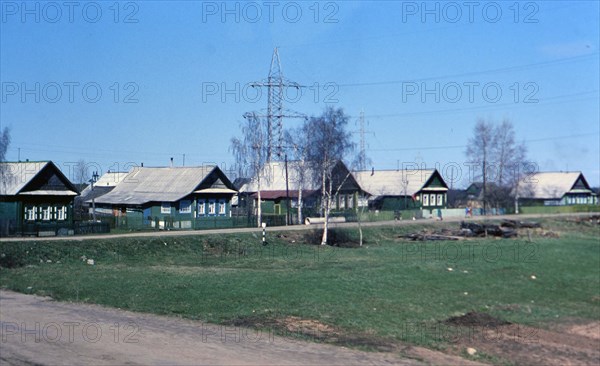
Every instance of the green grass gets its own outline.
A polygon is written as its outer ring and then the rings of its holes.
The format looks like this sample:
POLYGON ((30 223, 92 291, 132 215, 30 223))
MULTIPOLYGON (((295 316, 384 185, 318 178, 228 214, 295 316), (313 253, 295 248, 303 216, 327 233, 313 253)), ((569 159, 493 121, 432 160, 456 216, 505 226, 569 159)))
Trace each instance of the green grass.
MULTIPOLYGON (((403 341, 436 348, 445 345, 434 333, 422 330, 438 326, 444 319, 475 310, 513 322, 542 327, 563 319, 600 319, 600 248, 598 227, 546 219, 544 225, 560 233, 561 239, 542 238, 533 233, 531 242, 521 239, 484 239, 471 241, 426 243, 400 242, 396 238, 399 234, 424 229, 427 225, 416 225, 365 229, 367 243, 361 248, 323 247, 303 244, 299 233, 284 233, 289 238, 278 238, 271 233, 268 246, 263 247, 257 235, 245 234, 186 237, 107 239, 76 242, 0 242, 0 287, 26 293, 49 295, 56 299, 100 304, 134 311, 173 315, 210 322, 227 323, 242 319, 280 319, 290 316, 316 320, 338 328, 347 334, 360 334, 391 341, 403 341), (95 265, 86 265, 82 256, 94 259, 95 265)), ((349 235, 356 235, 355 230, 348 229, 349 235)))

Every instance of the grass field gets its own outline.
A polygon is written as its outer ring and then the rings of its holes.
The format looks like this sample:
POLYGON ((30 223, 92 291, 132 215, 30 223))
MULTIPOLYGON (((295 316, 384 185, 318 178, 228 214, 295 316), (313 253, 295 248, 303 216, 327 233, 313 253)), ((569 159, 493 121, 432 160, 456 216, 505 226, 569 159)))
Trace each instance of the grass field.
MULTIPOLYGON (((309 319, 353 337, 343 338, 339 343, 369 347, 368 339, 394 342, 401 341, 433 348, 444 348, 445 342, 433 333, 417 331, 418 326, 434 327, 447 318, 472 311, 483 312, 508 321, 543 328, 562 319, 600 320, 600 247, 598 226, 545 218, 543 227, 559 234, 560 238, 546 238, 533 231, 530 239, 478 239, 449 242, 405 242, 398 239, 398 235, 431 227, 425 224, 397 227, 368 228, 365 232, 366 242, 363 247, 323 247, 305 244, 307 237, 303 232, 271 233, 268 245, 263 247, 255 234, 245 234, 186 237, 109 239, 74 242, 0 242, 0 286, 7 289, 50 296, 58 300, 93 303, 135 311, 172 315, 216 323, 267 326, 278 319, 309 319), (86 264, 87 259, 94 259, 94 265, 86 264)), ((346 235, 355 236, 355 230, 347 229, 346 235)), ((441 225, 456 227, 457 223, 441 225)))

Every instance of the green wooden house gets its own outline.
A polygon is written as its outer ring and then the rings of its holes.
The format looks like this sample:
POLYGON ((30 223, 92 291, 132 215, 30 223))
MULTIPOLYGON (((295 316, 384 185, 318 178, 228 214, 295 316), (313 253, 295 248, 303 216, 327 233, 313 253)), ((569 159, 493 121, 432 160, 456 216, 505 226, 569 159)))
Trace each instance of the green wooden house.
POLYGON ((50 161, 38 161, 36 162, 16 162, 0 163, 0 232, 1 236, 12 235, 41 235, 52 236, 62 229, 69 230, 73 227, 73 200, 79 193, 76 187, 71 183, 54 163, 50 161))
POLYGON ((125 176, 112 191, 95 199, 96 207, 105 213, 108 208, 117 219, 117 225, 132 228, 183 229, 193 229, 212 227, 231 227, 231 199, 237 192, 235 187, 225 174, 216 166, 204 166, 200 167, 136 167, 125 176))
POLYGON ((354 172, 353 175, 361 190, 366 193, 370 209, 386 211, 419 209, 428 210, 430 214, 435 214, 434 210, 447 208, 447 195, 448 187, 438 170, 373 170, 354 172))
POLYGON ((539 206, 555 206, 578 205, 598 205, 598 196, 590 187, 582 172, 540 172, 524 177, 518 188, 518 193, 517 197, 520 203, 524 205, 539 206))

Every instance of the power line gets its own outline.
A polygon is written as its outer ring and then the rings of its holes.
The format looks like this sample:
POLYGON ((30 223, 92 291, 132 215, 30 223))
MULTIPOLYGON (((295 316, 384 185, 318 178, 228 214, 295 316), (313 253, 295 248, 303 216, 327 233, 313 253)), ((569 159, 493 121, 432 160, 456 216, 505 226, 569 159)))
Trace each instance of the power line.
POLYGON ((506 67, 502 68, 479 71, 456 74, 410 79, 388 81, 366 82, 358 83, 336 84, 339 87, 347 87, 374 86, 387 85, 400 84, 408 82, 423 81, 427 81, 452 78, 457 78, 477 75, 497 73, 525 70, 531 68, 540 67, 558 64, 582 61, 588 59, 598 56, 598 52, 586 55, 578 56, 556 60, 520 65, 506 67))
MULTIPOLYGON (((369 151, 402 151, 425 150, 437 150, 456 149, 460 149, 465 148, 469 145, 450 145, 446 146, 433 146, 415 147, 405 148, 373 149, 369 149, 369 151)), ((595 134, 597 135, 600 134, 600 131, 594 131, 596 132, 578 134, 558 136, 552 137, 533 139, 525 140, 526 143, 548 141, 560 139, 572 138, 585 137, 589 137, 595 134)))
MULTIPOLYGON (((565 95, 544 98, 544 99, 536 103, 507 103, 488 105, 471 107, 469 108, 462 108, 446 109, 430 111, 412 112, 390 114, 370 115, 364 117, 373 118, 383 118, 396 117, 420 115, 426 115, 444 113, 454 113, 474 110, 503 108, 508 106, 517 107, 529 106, 530 107, 541 105, 550 104, 549 102, 554 100, 574 97, 598 93, 600 90, 592 90, 594 91, 589 91, 565 95)), ((584 99, 569 100, 554 102, 552 104, 557 104, 566 102, 570 102, 582 100, 587 98, 582 98, 584 99)))

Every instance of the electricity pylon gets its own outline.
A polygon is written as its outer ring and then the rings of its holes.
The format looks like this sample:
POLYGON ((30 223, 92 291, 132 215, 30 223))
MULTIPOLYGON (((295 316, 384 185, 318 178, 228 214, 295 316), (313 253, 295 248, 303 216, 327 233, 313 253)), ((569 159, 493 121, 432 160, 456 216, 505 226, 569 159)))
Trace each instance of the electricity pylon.
MULTIPOLYGON (((290 88, 294 88, 298 90, 304 87, 297 83, 284 78, 279 57, 278 48, 275 48, 272 57, 269 74, 267 79, 261 82, 257 82, 250 84, 253 87, 266 87, 268 90, 268 102, 266 115, 255 114, 256 116, 267 119, 267 154, 266 158, 267 162, 273 161, 274 157, 280 160, 283 155, 283 118, 308 118, 304 114, 289 110, 284 108, 283 104, 285 97, 285 89, 290 88)), ((253 113, 247 113, 243 115, 246 118, 253 113)))

